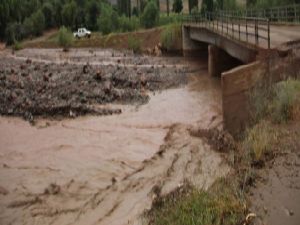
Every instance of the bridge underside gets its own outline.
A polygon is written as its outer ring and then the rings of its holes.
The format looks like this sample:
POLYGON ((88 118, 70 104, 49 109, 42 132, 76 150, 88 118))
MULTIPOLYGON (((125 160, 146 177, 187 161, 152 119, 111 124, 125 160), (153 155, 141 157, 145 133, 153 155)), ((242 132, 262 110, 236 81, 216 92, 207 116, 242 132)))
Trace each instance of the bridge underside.
POLYGON ((194 25, 183 25, 182 29, 183 45, 183 51, 184 55, 196 54, 200 51, 203 51, 205 47, 209 44, 217 47, 223 50, 227 53, 232 57, 237 59, 244 63, 249 63, 255 61, 257 53, 257 50, 250 46, 245 43, 229 39, 229 38, 213 32, 208 29, 194 25))

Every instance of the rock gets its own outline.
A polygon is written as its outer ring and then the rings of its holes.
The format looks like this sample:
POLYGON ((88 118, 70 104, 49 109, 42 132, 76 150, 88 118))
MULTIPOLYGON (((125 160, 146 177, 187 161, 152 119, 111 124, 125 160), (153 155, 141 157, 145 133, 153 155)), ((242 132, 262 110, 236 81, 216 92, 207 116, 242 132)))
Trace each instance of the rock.
POLYGON ((32 62, 32 60, 28 58, 27 57, 26 62, 27 64, 31 64, 32 62))
POLYGON ((99 81, 103 80, 102 79, 102 71, 101 70, 97 70, 95 75, 94 78, 99 81))
POLYGON ((49 81, 49 77, 45 74, 43 75, 43 79, 46 83, 47 82, 49 81))
POLYGON ((154 55, 158 57, 159 55, 160 57, 162 53, 161 52, 161 51, 158 46, 155 46, 154 51, 154 55))
POLYGON ((105 93, 107 94, 111 92, 112 86, 112 85, 110 81, 106 81, 104 84, 104 88, 103 88, 105 93))
POLYGON ((83 67, 82 71, 84 74, 88 73, 88 69, 89 65, 87 64, 86 63, 83 67))
POLYGON ((60 186, 52 183, 49 185, 50 186, 46 188, 44 192, 44 194, 51 195, 55 195, 59 194, 61 190, 60 186))
POLYGON ((8 189, 7 191, 4 187, 0 186, 0 195, 5 195, 9 194, 8 189))

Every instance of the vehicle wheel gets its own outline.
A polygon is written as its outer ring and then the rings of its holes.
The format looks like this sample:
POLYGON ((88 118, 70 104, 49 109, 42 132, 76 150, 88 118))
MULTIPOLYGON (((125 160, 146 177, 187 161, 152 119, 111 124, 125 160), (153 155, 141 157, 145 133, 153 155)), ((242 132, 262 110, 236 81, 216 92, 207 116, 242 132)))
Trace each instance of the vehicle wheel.
POLYGON ((89 38, 92 36, 89 34, 88 37, 89 38))

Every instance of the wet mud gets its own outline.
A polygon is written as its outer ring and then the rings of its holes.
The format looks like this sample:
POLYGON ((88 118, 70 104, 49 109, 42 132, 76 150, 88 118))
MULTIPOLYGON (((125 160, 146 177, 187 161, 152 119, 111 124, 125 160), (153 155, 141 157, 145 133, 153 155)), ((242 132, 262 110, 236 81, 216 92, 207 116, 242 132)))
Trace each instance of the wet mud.
MULTIPOLYGON (((142 224, 146 222, 143 217, 144 211, 150 209, 155 199, 168 194, 188 181, 200 188, 206 189, 218 178, 227 175, 230 169, 219 153, 213 150, 209 144, 197 135, 199 130, 222 127, 220 80, 208 76, 206 62, 197 60, 187 63, 181 58, 173 58, 162 61, 163 58, 153 58, 153 63, 159 67, 172 68, 172 72, 180 67, 186 68, 184 73, 185 78, 176 84, 167 82, 157 86, 153 82, 153 91, 147 91, 148 101, 145 105, 131 99, 128 104, 114 104, 119 102, 106 102, 97 107, 108 107, 114 109, 121 109, 123 113, 104 116, 89 115, 75 119, 65 118, 57 119, 50 117, 36 119, 34 126, 21 118, 4 116, 0 117, 0 224, 87 224, 142 224)), ((159 73, 166 77, 161 80, 166 81, 175 74, 159 73)), ((147 62, 138 68, 151 68, 147 62)), ((77 73, 82 73, 82 64, 77 69, 77 73)), ((80 75, 88 77, 88 73, 80 75)), ((35 63, 33 58, 30 65, 35 63)))
POLYGON ((121 60, 121 52, 82 51, 79 55, 78 50, 74 50, 69 53, 63 53, 57 49, 56 51, 50 50, 26 50, 17 53, 17 55, 11 55, 6 52, 2 53, 0 64, 0 114, 7 115, 23 116, 25 119, 32 120, 34 116, 67 116, 74 117, 87 114, 106 115, 117 114, 121 113, 121 109, 112 109, 108 107, 104 108, 95 107, 95 105, 111 103, 126 104, 144 104, 148 102, 149 98, 149 92, 175 87, 185 83, 184 68, 167 67, 162 65, 159 68, 154 66, 157 62, 152 62, 151 58, 147 57, 136 58, 134 55, 126 56, 130 53, 123 53, 121 60), (110 63, 102 64, 108 58, 112 59, 110 63), (56 56, 59 54, 65 54, 63 58, 56 56), (98 53, 99 56, 93 56, 98 53), (27 58, 23 56, 27 54, 27 58), (143 63, 143 67, 139 66, 143 63))

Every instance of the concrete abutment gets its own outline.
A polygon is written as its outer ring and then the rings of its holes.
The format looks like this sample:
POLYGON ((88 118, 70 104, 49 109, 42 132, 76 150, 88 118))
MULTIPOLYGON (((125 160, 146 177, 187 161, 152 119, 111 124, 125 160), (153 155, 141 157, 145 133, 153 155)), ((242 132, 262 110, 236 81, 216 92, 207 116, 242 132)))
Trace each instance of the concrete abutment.
POLYGON ((214 45, 209 45, 208 48, 208 71, 211 76, 221 77, 221 73, 223 72, 231 69, 242 64, 238 59, 236 59, 228 54, 228 53, 214 45))

